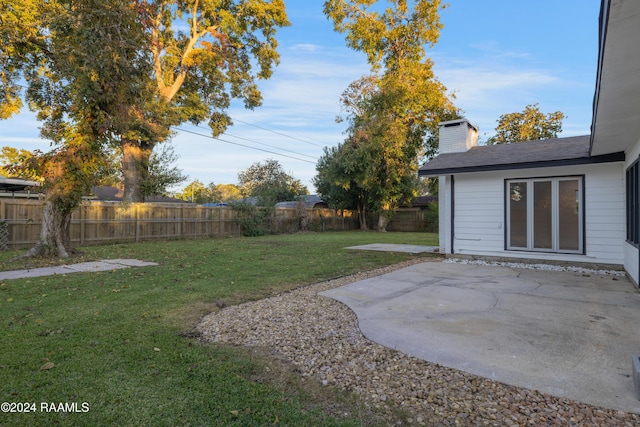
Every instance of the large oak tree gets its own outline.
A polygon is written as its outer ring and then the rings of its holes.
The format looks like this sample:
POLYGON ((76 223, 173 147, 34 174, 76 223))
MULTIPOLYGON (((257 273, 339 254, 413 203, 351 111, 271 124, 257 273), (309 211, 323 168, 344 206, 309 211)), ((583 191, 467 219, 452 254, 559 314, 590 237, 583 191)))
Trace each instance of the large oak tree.
POLYGON ((54 149, 45 153, 37 153, 22 165, 44 179, 45 196, 42 230, 39 242, 27 255, 68 256, 69 239, 68 228, 71 214, 108 166, 104 150, 114 136, 144 131, 144 123, 134 120, 137 112, 129 108, 146 95, 145 60, 140 54, 144 34, 137 20, 138 14, 129 1, 117 0, 106 2, 98 0, 3 0, 0 4, 0 117, 8 118, 22 107, 22 86, 27 85, 24 98, 42 123, 41 136, 51 141, 54 149))
POLYGON ((143 201, 145 184, 149 187, 148 166, 153 147, 171 136, 170 126, 189 121, 197 123, 207 119, 214 135, 222 132, 231 123, 226 111, 233 97, 243 100, 246 107, 253 108, 262 102, 255 80, 269 77, 278 61, 275 28, 288 24, 282 0, 199 1, 87 0, 1 0, 0 8, 0 118, 7 118, 19 111, 24 99, 42 122, 41 135, 54 143, 52 152, 36 156, 27 166, 45 178, 46 199, 41 240, 32 253, 67 256, 68 226, 71 213, 101 174, 105 166, 105 147, 112 143, 122 149, 125 198, 131 201, 143 201))
POLYGON ((160 113, 165 132, 140 138, 121 138, 121 147, 123 154, 124 198, 130 201, 144 201, 143 184, 147 174, 150 155, 155 145, 169 133, 169 126, 186 122, 199 123, 207 120, 214 137, 220 135, 232 123, 227 111, 233 98, 241 100, 246 108, 255 108, 263 102, 256 80, 269 78, 279 61, 277 50, 276 29, 289 25, 283 0, 218 0, 214 1, 196 0, 184 1, 170 0, 138 1, 141 21, 149 37, 144 49, 152 60, 154 93, 153 108, 160 113))

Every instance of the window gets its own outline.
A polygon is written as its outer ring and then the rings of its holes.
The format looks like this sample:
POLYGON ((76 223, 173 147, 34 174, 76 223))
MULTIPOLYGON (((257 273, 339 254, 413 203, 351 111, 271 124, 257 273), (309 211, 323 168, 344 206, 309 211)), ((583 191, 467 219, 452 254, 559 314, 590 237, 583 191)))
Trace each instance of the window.
POLYGON ((582 205, 583 177, 559 177, 554 178, 519 179, 506 181, 506 220, 507 224, 506 237, 506 248, 513 250, 572 253, 582 253, 583 243, 583 210, 582 205))
POLYGON ((626 171, 626 238, 627 242, 636 246, 639 246, 640 241, 639 218, 639 195, 640 191, 639 178, 639 163, 637 159, 626 171))

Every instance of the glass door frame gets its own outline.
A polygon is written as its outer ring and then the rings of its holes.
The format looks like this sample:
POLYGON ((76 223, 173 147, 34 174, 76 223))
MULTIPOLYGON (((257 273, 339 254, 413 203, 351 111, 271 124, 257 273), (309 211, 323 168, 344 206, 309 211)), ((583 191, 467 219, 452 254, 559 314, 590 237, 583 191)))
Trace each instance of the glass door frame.
POLYGON ((575 254, 584 254, 585 228, 585 204, 584 175, 571 175, 569 176, 525 178, 505 179, 504 213, 505 235, 505 250, 575 254), (559 185, 560 181, 578 181, 578 191, 576 195, 576 199, 578 214, 578 250, 560 249, 559 219, 560 215, 559 196, 559 185), (551 182, 551 215, 552 219, 551 232, 552 243, 551 248, 534 248, 534 235, 535 231, 534 214, 534 182, 551 182), (527 209, 527 232, 527 246, 511 246, 511 205, 510 200, 512 183, 525 183, 526 187, 527 209))

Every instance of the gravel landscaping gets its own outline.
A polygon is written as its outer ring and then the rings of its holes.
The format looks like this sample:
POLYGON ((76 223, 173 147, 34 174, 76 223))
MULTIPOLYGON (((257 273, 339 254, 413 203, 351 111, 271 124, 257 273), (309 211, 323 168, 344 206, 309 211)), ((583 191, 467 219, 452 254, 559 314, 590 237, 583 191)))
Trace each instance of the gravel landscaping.
POLYGON ((290 361, 302 376, 316 379, 326 385, 357 393, 367 404, 383 410, 399 425, 407 424, 437 426, 640 426, 640 415, 601 408, 508 385, 418 359, 372 342, 364 337, 358 328, 357 319, 351 310, 337 301, 317 295, 317 293, 425 261, 417 259, 389 267, 308 286, 267 299, 225 308, 204 318, 197 328, 204 340, 235 345, 269 348, 290 361), (398 420, 398 408, 407 415, 398 420))

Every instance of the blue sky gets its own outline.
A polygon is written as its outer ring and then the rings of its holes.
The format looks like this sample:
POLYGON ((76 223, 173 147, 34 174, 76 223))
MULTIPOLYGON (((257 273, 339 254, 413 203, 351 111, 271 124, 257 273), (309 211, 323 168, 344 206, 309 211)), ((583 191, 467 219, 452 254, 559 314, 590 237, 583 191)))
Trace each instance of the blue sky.
MULTIPOLYGON (((597 60, 597 39, 599 0, 539 0, 535 1, 449 0, 449 6, 440 15, 444 25, 438 44, 427 51, 435 64, 435 74, 456 97, 456 103, 470 121, 479 126, 481 138, 492 136, 499 115, 523 110, 526 105, 538 103, 544 113, 560 110, 565 113, 562 136, 589 134, 597 60)), ((346 48, 343 35, 335 33, 331 24, 322 13, 323 0, 285 0, 291 27, 279 30, 281 62, 270 80, 259 82, 265 102, 253 111, 234 105, 229 114, 237 121, 221 139, 294 157, 294 159, 226 143, 179 130, 172 143, 179 158, 178 165, 191 180, 198 179, 205 183, 236 183, 238 173, 254 163, 270 158, 278 160, 286 171, 302 181, 313 192, 311 181, 323 146, 334 146, 343 141, 346 124, 336 124, 334 118, 340 113, 338 97, 350 82, 370 72, 364 55, 346 48)), ((0 123, 0 144, 21 148, 46 150, 49 143, 38 138, 38 121, 26 110, 18 116, 0 123)), ((181 128, 207 136, 208 130, 185 124, 181 128)))

